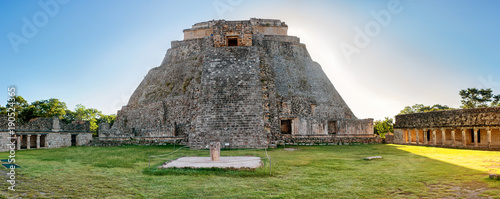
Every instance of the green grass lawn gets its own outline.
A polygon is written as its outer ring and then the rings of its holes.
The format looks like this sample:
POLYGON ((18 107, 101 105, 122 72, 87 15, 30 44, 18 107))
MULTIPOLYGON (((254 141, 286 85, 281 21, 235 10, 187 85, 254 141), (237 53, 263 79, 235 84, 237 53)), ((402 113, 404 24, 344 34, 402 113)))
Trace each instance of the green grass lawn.
MULTIPOLYGON (((272 174, 269 176, 269 162, 265 162, 267 167, 254 171, 188 170, 183 169, 160 171, 156 169, 148 170, 148 156, 168 153, 174 150, 172 146, 76 147, 53 149, 25 150, 16 152, 16 163, 23 168, 16 169, 18 183, 15 192, 7 190, 7 184, 5 179, 0 193, 5 197, 19 196, 26 198, 40 197, 61 198, 228 198, 260 198, 264 197, 279 198, 423 198, 427 197, 468 198, 487 197, 500 198, 500 181, 488 179, 488 173, 500 173, 500 152, 436 148, 430 147, 374 144, 374 145, 340 146, 311 146, 291 147, 297 150, 272 149, 267 152, 272 160, 272 174), (367 161, 362 159, 369 156, 383 156, 383 159, 367 161)), ((264 151, 246 150, 221 151, 221 156, 238 155, 254 155, 265 157, 264 151)), ((208 151, 182 150, 184 155, 208 156, 208 151)), ((162 164, 164 159, 152 158, 153 169, 162 164)), ((8 153, 0 153, 0 159, 7 159, 8 153)), ((6 173, 8 169, 2 168, 1 172, 6 173)))

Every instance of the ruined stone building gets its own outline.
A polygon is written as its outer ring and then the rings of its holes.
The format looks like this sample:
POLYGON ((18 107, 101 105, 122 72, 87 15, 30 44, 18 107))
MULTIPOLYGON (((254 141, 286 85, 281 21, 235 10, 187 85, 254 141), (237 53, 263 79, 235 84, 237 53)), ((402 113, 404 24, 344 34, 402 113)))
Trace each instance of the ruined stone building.
POLYGON ((16 123, 15 130, 15 135, 10 135, 8 117, 0 116, 0 152, 5 151, 9 151, 11 147, 16 150, 42 148, 57 148, 69 146, 80 146, 89 144, 92 140, 92 134, 90 131, 90 125, 88 121, 77 121, 67 124, 56 117, 50 118, 35 118, 24 124, 20 124, 16 123), (15 143, 15 146, 11 146, 10 143, 15 143))
POLYGON ((394 143, 401 144, 423 145, 464 148, 489 149, 500 149, 500 107, 492 107, 488 108, 464 109, 408 114, 402 115, 397 115, 394 127, 394 143))
POLYGON ((312 60, 304 44, 300 43, 299 38, 287 35, 287 25, 279 20, 261 19, 252 19, 242 21, 216 20, 198 23, 184 31, 184 40, 172 42, 160 66, 151 69, 130 98, 128 104, 119 111, 113 127, 105 124, 100 126, 100 140, 153 139, 181 139, 190 147, 199 149, 206 148, 211 141, 220 141, 224 147, 237 148, 263 148, 283 141, 288 143, 305 142, 366 142, 373 141, 373 119, 357 119, 324 73, 320 65, 312 60))

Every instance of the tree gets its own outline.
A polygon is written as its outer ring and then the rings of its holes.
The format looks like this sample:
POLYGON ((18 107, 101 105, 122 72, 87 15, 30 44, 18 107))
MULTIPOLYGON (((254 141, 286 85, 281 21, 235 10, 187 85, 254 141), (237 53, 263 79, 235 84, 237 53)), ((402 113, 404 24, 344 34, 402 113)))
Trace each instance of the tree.
POLYGON ((10 108, 14 109, 16 113, 18 120, 23 123, 28 122, 32 119, 38 117, 50 117, 57 116, 65 122, 70 123, 76 120, 82 120, 90 122, 90 131, 97 133, 98 125, 100 123, 106 122, 107 123, 113 124, 116 118, 116 115, 105 115, 100 111, 94 108, 87 108, 81 104, 76 105, 74 111, 68 110, 65 102, 63 102, 58 99, 53 98, 46 100, 40 100, 33 102, 30 104, 23 98, 20 96, 15 96, 15 103, 8 103, 6 107, 0 106, 0 114, 7 114, 10 108))
POLYGON ((402 110, 401 110, 399 114, 407 114, 425 112, 438 111, 445 110, 453 109, 445 105, 436 104, 432 106, 426 106, 422 104, 416 104, 412 106, 407 106, 402 110))
POLYGON ((459 95, 461 96, 462 100, 461 99, 462 104, 461 108, 476 108, 494 106, 498 106, 499 101, 500 99, 500 95, 493 95, 493 92, 491 88, 485 89, 470 88, 459 91, 459 95), (487 103, 491 102, 491 104, 487 103))
POLYGON ((21 96, 18 95, 14 97, 14 102, 10 101, 8 101, 4 111, 5 111, 5 114, 12 111, 16 113, 16 116, 19 121, 20 119, 22 123, 23 121, 23 114, 22 114, 25 109, 28 108, 28 102, 21 96), (11 108, 13 109, 10 109, 11 108))
POLYGON ((116 120, 116 116, 115 114, 107 115, 101 113, 99 119, 97 119, 97 122, 98 124, 103 123, 108 123, 112 126, 115 120, 116 120))
POLYGON ((87 108, 81 104, 77 104, 79 105, 76 105, 75 111, 71 113, 74 120, 78 120, 89 121, 90 123, 90 131, 91 131, 95 133, 97 132, 98 126, 97 120, 99 119, 102 114, 101 111, 98 110, 94 108, 87 108))
POLYGON ((402 110, 401 110, 399 114, 408 114, 420 112, 421 109, 425 107, 423 104, 416 104, 412 106, 407 106, 402 110))
POLYGON ((29 122, 32 118, 41 117, 50 117, 57 116, 61 119, 63 119, 65 114, 66 114, 65 109, 66 111, 66 104, 58 99, 52 98, 51 99, 45 100, 41 100, 33 102, 28 106, 24 108, 23 109, 20 114, 19 117, 22 122, 29 122))
POLYGON ((493 102, 491 104, 492 108, 494 106, 500 106, 500 95, 497 95, 493 97, 493 102))
POLYGON ((36 106, 34 105, 29 105, 29 106, 22 110, 22 111, 18 118, 23 123, 29 122, 32 119, 37 117, 41 117, 40 112, 41 111, 38 111, 36 106))
POLYGON ((2 106, 1 104, 0 106, 0 115, 5 115, 9 112, 7 112, 7 108, 2 106))
POLYGON ((41 115, 44 117, 49 117, 58 116, 62 119, 65 114, 66 114, 65 111, 67 108, 66 103, 59 100, 59 99, 52 98, 48 100, 42 100, 45 106, 42 106, 41 115))
POLYGON ((380 135, 381 138, 385 138, 385 134, 389 132, 394 132, 393 129, 393 119, 388 117, 385 117, 385 119, 381 121, 382 120, 378 120, 374 122, 374 133, 378 135, 380 135))
POLYGON ((78 120, 90 121, 92 119, 97 119, 102 114, 101 111, 98 110, 94 108, 87 108, 81 104, 77 104, 75 110, 75 119, 78 120))
POLYGON ((432 109, 441 110, 446 110, 451 109, 449 106, 445 105, 436 104, 431 107, 432 109))
POLYGON ((76 120, 76 113, 72 111, 67 109, 66 111, 65 109, 66 114, 64 115, 62 120, 67 123, 70 123, 76 120))

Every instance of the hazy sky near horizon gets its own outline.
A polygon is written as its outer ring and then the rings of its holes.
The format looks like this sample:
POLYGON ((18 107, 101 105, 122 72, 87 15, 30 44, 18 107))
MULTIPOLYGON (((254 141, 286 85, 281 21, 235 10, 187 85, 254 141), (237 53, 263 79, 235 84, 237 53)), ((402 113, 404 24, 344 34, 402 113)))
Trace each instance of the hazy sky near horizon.
POLYGON ((405 106, 420 103, 427 105, 443 104, 455 107, 460 107, 459 90, 470 87, 492 88, 495 94, 500 94, 500 1, 444 0, 439 1, 421 0, 402 0, 352 1, 344 0, 300 1, 280 0, 272 1, 228 0, 182 1, 147 0, 59 0, 20 1, 6 0, 0 2, 0 66, 2 71, 0 101, 1 105, 6 105, 8 85, 16 85, 19 94, 29 101, 57 98, 67 103, 69 109, 74 109, 76 104, 99 109, 108 114, 114 113, 127 103, 130 96, 150 69, 159 66, 172 40, 182 40, 182 30, 189 28, 195 23, 214 19, 245 20, 252 18, 266 18, 279 19, 287 23, 289 35, 298 36, 306 46, 313 60, 319 63, 338 91, 357 117, 381 119, 386 116, 393 117, 405 106))

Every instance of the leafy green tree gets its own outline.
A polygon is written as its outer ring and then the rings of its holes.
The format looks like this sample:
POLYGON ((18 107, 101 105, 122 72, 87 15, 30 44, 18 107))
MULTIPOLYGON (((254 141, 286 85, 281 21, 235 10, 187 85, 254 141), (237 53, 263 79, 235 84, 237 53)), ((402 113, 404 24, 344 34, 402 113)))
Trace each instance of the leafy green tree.
POLYGON ((436 104, 434 105, 430 108, 437 110, 446 110, 451 109, 449 106, 445 105, 436 104))
POLYGON ((2 106, 1 104, 0 106, 0 115, 5 115, 9 112, 7 112, 7 108, 2 106))
POLYGON ((498 106, 498 104, 500 99, 500 95, 493 95, 493 92, 491 88, 486 89, 468 88, 463 90, 459 91, 459 95, 461 96, 462 100, 461 99, 462 104, 461 108, 476 108, 494 106, 498 106))
POLYGON ((62 119, 66 113, 65 111, 66 107, 65 103, 60 101, 59 99, 52 98, 47 100, 41 100, 32 102, 29 106, 25 99, 18 99, 21 104, 22 104, 20 108, 15 108, 20 110, 18 117, 22 122, 29 122, 32 118, 41 117, 50 117, 57 116, 62 119))
POLYGON ((378 120, 374 122, 374 133, 378 135, 380 135, 381 138, 385 138, 385 134, 389 132, 393 133, 393 119, 386 116, 384 120, 378 120))
POLYGON ((491 104, 492 108, 494 106, 500 106, 500 95, 497 95, 493 97, 493 102, 491 104))
POLYGON ((453 109, 445 105, 436 104, 432 106, 426 106, 422 104, 416 104, 412 106, 407 106, 402 110, 401 110, 399 114, 407 114, 425 112, 438 111, 445 110, 453 109))
POLYGON ((114 125, 113 124, 116 119, 116 115, 115 114, 107 115, 101 113, 99 119, 98 117, 97 122, 98 124, 103 123, 110 123, 110 125, 114 125))
POLYGON ((29 105, 29 106, 22 110, 21 114, 19 116, 20 121, 24 123, 28 122, 32 119, 37 117, 41 117, 42 116, 38 114, 41 112, 37 110, 35 105, 29 105))
POLYGON ((64 111, 67 113, 64 115, 62 120, 67 123, 70 123, 76 120, 76 113, 68 109, 64 111))
POLYGON ((6 107, 0 106, 0 114, 7 114, 8 109, 12 107, 15 111, 18 118, 21 122, 28 122, 32 119, 38 117, 50 117, 57 116, 65 122, 70 123, 76 120, 82 120, 90 122, 90 130, 95 133, 97 133, 99 123, 105 122, 113 124, 116 118, 116 115, 105 115, 100 111, 94 108, 87 108, 80 104, 76 105, 74 111, 68 110, 66 104, 58 99, 53 98, 46 100, 40 100, 33 102, 30 104, 23 98, 20 96, 15 96, 15 103, 8 103, 6 107))
POLYGON ((34 116, 41 117, 50 117, 57 116, 61 119, 63 119, 63 117, 66 113, 65 110, 67 109, 66 104, 66 103, 59 100, 60 99, 50 98, 52 99, 45 100, 41 100, 31 103, 30 107, 32 106, 33 110, 32 114, 34 114, 34 116))
POLYGON ((399 114, 408 114, 420 112, 421 109, 425 107, 423 104, 416 104, 412 106, 407 106, 402 110, 401 110, 399 114))
POLYGON ((16 114, 18 120, 20 120, 20 122, 23 122, 23 112, 27 107, 28 109, 28 102, 21 96, 18 95, 14 97, 14 102, 10 102, 8 101, 4 111, 5 111, 5 114, 12 111, 13 108, 14 111, 16 114), (11 110, 8 109, 11 108, 12 108, 11 110))
POLYGON ((87 108, 81 104, 77 104, 75 109, 74 112, 72 112, 74 119, 74 120, 78 120, 89 121, 90 123, 90 131, 97 133, 98 125, 97 121, 100 117, 102 115, 101 111, 98 110, 94 108, 87 108))
POLYGON ((78 120, 90 121, 92 119, 97 119, 102 114, 101 111, 98 110, 94 108, 87 108, 84 106, 80 104, 77 104, 75 110, 75 119, 78 120))
POLYGON ((98 128, 98 124, 105 122, 108 123, 113 124, 116 118, 116 115, 112 114, 113 115, 106 115, 104 114, 100 111, 94 108, 87 108, 84 106, 80 104, 79 103, 76 107, 74 111, 70 112, 70 115, 67 115, 68 119, 79 120, 89 121, 90 123, 90 131, 94 132, 95 135, 97 135, 98 128))

